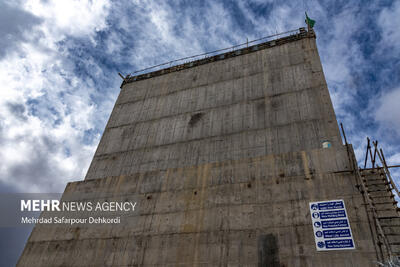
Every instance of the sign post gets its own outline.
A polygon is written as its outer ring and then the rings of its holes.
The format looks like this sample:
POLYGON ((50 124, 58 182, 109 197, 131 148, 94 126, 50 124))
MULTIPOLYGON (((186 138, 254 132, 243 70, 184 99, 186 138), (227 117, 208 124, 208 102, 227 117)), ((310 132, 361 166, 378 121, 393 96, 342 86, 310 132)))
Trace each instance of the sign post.
POLYGON ((355 246, 350 225, 347 214, 346 208, 343 200, 330 200, 332 201, 311 202, 309 203, 310 207, 310 211, 314 233, 315 242, 317 251, 344 250, 351 249, 355 249, 355 246))

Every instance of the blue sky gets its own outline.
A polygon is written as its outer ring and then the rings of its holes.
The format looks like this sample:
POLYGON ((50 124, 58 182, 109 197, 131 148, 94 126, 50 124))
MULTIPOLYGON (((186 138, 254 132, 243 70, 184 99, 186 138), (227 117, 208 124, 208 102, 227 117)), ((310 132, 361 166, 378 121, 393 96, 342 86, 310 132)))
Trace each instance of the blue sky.
MULTIPOLYGON (((400 1, 240 1, 170 1, 42 0, 11 1, 0 0, 0 140, 0 192, 62 192, 67 182, 83 179, 119 91, 121 81, 118 72, 126 74, 145 67, 183 57, 227 47, 250 40, 304 26, 304 10, 316 21, 317 42, 325 74, 338 120, 344 123, 349 140, 355 147, 358 158, 362 162, 366 135, 379 140, 389 163, 400 165, 400 1)), ((2 258, 12 262, 20 254, 20 248, 1 242, 0 247, 7 247, 2 258)), ((24 243, 27 237, 26 232, 11 237, 24 243)), ((1 236, 12 235, 3 229, 1 236)))

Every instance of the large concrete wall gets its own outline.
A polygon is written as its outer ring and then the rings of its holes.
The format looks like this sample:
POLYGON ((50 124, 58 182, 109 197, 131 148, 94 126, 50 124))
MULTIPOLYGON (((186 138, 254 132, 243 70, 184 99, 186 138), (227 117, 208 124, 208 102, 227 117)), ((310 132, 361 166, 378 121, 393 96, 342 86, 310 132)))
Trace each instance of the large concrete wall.
POLYGON ((314 38, 303 37, 299 40, 251 53, 135 82, 124 84, 85 180, 68 184, 63 197, 79 200, 106 200, 121 199, 138 201, 138 211, 118 225, 106 225, 101 227, 56 225, 48 226, 36 225, 17 266, 310 266, 374 266, 377 259, 374 234, 362 195, 358 191, 346 148, 342 144, 314 38), (312 201, 328 200, 344 198, 356 246, 356 250, 321 252, 316 251, 308 204, 312 201), (322 143, 328 139, 332 144, 332 148, 322 149, 322 143))
POLYGON ((340 136, 314 38, 304 38, 297 41, 224 60, 127 84, 123 86, 89 170, 85 179, 95 179, 110 176, 127 175, 138 172, 188 166, 221 161, 318 148, 322 146, 322 141, 329 140, 336 146, 340 143, 340 136))
POLYGON ((122 221, 120 225, 66 227, 62 225, 35 227, 18 266, 280 266, 375 266, 376 253, 362 195, 357 191, 354 175, 346 171, 350 171, 346 148, 341 147, 334 149, 319 149, 264 156, 255 158, 211 163, 196 166, 140 173, 133 175, 88 180, 68 184, 64 194, 64 199, 72 195, 77 200, 121 199, 138 201, 138 212, 122 221), (357 250, 316 252, 314 237, 309 211, 308 202, 344 198, 357 250))

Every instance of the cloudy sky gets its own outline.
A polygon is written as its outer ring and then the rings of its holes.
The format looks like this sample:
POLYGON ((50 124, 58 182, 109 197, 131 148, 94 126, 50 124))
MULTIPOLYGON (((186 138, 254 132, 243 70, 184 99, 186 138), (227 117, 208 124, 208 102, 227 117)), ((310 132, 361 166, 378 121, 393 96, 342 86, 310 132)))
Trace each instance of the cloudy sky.
MULTIPOLYGON (((362 162, 366 135, 379 140, 385 152, 389 163, 400 165, 400 1, 311 1, 271 1, 265 0, 241 1, 176 1, 38 0, 0 0, 0 192, 62 192, 67 182, 83 179, 119 91, 121 80, 117 72, 127 74, 135 70, 178 58, 227 47, 250 40, 304 26, 304 10, 316 21, 317 42, 328 85, 338 120, 344 123, 348 137, 355 147, 358 158, 362 162)), ((13 233, 16 246, 1 241, 0 247, 8 247, 0 258, 8 263, 13 262, 19 255, 28 231, 7 230, 7 234, 13 233)), ((1 229, 2 238, 6 235, 5 230, 1 229)))

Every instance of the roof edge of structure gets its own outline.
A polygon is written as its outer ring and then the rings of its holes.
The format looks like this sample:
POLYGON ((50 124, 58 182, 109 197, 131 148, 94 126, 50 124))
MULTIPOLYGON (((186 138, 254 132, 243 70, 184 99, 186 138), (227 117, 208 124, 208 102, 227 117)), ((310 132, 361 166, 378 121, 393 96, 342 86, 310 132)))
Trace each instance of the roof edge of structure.
MULTIPOLYGON (((254 45, 223 53, 218 54, 200 59, 180 64, 150 72, 134 76, 128 75, 124 78, 122 83, 120 87, 121 88, 126 84, 155 77, 158 76, 186 69, 209 63, 218 61, 234 57, 251 53, 261 50, 270 48, 291 42, 297 41, 301 39, 308 38, 315 38, 316 36, 313 30, 306 31, 305 28, 299 28, 296 33, 291 35, 256 44, 254 45)), ((152 67, 147 69, 154 68, 152 67)))

